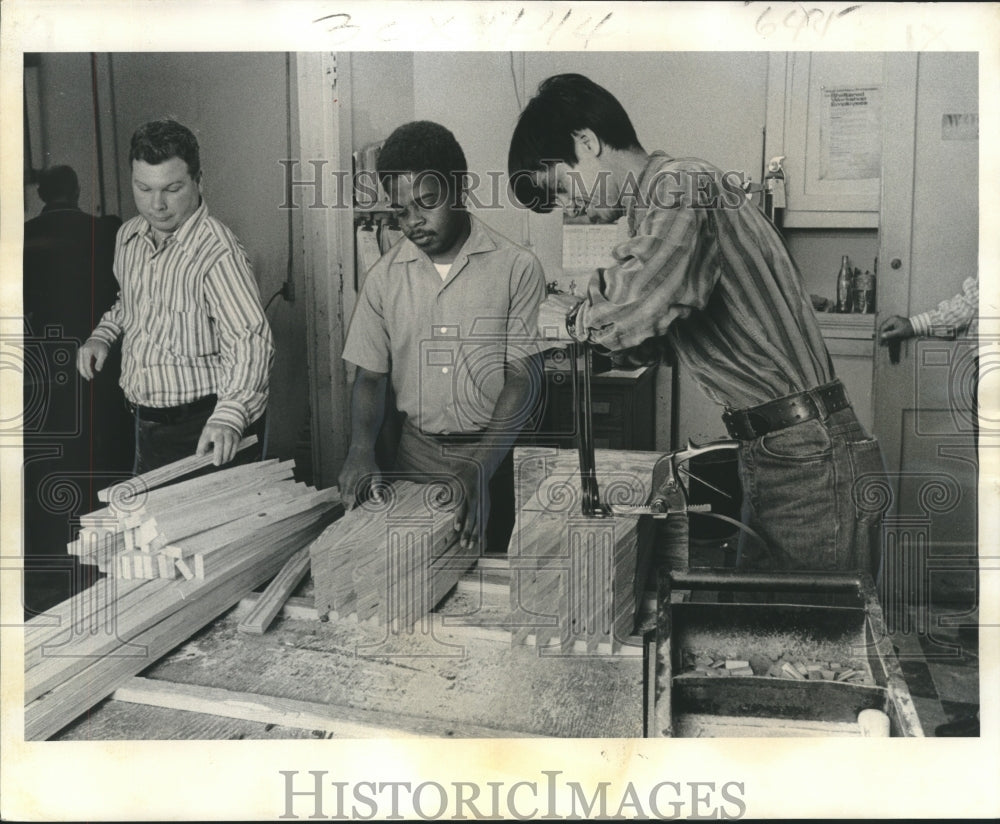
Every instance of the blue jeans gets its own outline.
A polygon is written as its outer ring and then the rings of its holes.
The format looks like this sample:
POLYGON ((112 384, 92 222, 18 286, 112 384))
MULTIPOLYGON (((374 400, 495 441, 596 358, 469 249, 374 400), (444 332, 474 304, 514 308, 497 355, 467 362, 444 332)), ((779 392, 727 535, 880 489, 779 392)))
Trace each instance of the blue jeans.
POLYGON ((891 498, 878 443, 862 428, 851 406, 830 415, 826 420, 812 419, 739 444, 740 475, 744 493, 743 521, 761 536, 763 543, 749 539, 741 541, 738 565, 743 569, 864 571, 877 578, 880 556, 878 524, 891 498))

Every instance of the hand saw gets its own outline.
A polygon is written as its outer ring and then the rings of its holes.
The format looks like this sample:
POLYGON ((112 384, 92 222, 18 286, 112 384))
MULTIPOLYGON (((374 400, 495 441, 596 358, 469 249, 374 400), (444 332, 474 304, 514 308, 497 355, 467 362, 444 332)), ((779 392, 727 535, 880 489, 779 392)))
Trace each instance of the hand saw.
POLYGON ((656 518, 665 518, 675 514, 696 514, 724 521, 755 535, 745 524, 731 517, 711 511, 710 505, 690 505, 678 474, 682 473, 727 497, 726 493, 681 466, 696 456, 722 450, 736 450, 739 442, 732 440, 720 440, 698 445, 689 440, 686 447, 678 451, 665 454, 654 466, 649 502, 641 505, 609 505, 601 501, 595 466, 591 387, 592 369, 588 343, 574 342, 570 353, 577 392, 578 445, 582 496, 581 508, 584 516, 590 518, 604 518, 616 516, 634 517, 646 515, 656 518))

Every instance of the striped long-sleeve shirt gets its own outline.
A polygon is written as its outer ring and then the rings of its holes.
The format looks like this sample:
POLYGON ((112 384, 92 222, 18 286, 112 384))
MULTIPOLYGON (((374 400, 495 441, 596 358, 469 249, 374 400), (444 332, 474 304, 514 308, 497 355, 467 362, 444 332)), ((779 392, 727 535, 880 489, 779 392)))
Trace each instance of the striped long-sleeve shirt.
POLYGON ((668 346, 706 393, 718 403, 732 409, 744 408, 832 381, 833 368, 801 277, 775 228, 718 169, 700 160, 675 160, 661 153, 653 153, 640 179, 624 199, 630 237, 612 251, 617 263, 604 272, 577 314, 576 329, 594 343, 627 360, 631 352, 648 350, 652 342, 668 346))
POLYGON ((123 334, 121 385, 126 397, 135 404, 161 408, 191 402, 215 393, 219 398, 208 423, 226 425, 240 432, 262 415, 267 404, 269 374, 274 355, 272 333, 262 309, 257 286, 245 250, 232 232, 218 220, 209 216, 204 200, 187 221, 156 248, 149 223, 139 215, 119 228, 113 270, 120 287, 119 297, 95 328, 91 336, 110 345, 123 334))
POLYGON ((952 298, 941 302, 935 309, 912 316, 909 320, 916 336, 950 337, 955 333, 964 330, 969 337, 976 337, 978 330, 979 284, 977 277, 969 277, 963 283, 962 292, 952 298))

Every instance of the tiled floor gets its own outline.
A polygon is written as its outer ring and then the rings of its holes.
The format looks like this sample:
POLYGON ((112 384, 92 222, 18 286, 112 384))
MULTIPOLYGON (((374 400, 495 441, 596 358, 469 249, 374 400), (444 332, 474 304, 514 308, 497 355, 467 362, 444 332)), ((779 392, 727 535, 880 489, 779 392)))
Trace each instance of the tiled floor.
MULTIPOLYGON (((948 610, 920 613, 911 607, 905 625, 890 627, 892 640, 926 737, 934 737, 940 724, 976 719, 979 708, 979 660, 978 633, 973 626, 954 627, 947 625, 957 621, 948 618, 948 610)), ((965 735, 976 735, 975 729, 958 729, 965 735)), ((960 619, 963 624, 974 624, 974 616, 960 619)))

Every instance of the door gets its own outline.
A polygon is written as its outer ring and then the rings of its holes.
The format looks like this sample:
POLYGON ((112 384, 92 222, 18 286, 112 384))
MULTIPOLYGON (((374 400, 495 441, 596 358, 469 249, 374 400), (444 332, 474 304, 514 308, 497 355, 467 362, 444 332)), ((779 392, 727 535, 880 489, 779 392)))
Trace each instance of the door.
MULTIPOLYGON (((973 419, 976 344, 968 339, 926 339, 904 341, 894 364, 887 346, 876 346, 873 393, 875 433, 881 442, 894 497, 884 525, 885 561, 883 579, 887 616, 896 629, 908 629, 899 622, 921 621, 916 631, 933 633, 932 618, 952 625, 970 622, 977 602, 977 459, 973 419), (919 609, 903 610, 906 601, 919 609)), ((895 53, 887 55, 884 98, 886 123, 893 126, 884 130, 878 285, 878 321, 892 314, 907 316, 930 309, 961 291, 962 280, 977 273, 978 241, 978 133, 977 118, 957 117, 978 114, 978 56, 973 53, 895 53)))

